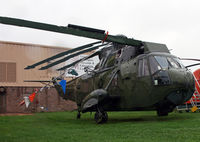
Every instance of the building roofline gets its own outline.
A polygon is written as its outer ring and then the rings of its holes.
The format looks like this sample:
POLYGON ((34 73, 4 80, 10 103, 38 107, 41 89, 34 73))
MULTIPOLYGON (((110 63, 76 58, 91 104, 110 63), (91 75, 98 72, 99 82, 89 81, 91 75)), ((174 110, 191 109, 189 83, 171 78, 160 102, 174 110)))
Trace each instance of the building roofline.
POLYGON ((8 41, 1 41, 0 39, 0 43, 12 45, 27 46, 38 47, 49 48, 60 49, 64 49, 68 50, 72 48, 58 46, 54 46, 44 45, 39 44, 25 43, 18 42, 8 41))

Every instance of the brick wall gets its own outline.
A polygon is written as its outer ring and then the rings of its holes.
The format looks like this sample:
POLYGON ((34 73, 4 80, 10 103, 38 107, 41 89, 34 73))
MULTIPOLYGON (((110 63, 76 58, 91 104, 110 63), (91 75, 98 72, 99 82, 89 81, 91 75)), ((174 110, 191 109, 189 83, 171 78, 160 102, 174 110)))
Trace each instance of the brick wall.
POLYGON ((19 113, 36 112, 40 112, 45 111, 49 112, 58 111, 70 111, 76 109, 77 107, 75 103, 71 101, 62 99, 57 93, 55 89, 56 88, 44 89, 42 93, 38 93, 35 98, 33 102, 33 103, 30 104, 29 108, 26 108, 25 105, 21 106, 19 106, 19 104, 23 99, 24 96, 28 96, 33 93, 35 88, 31 87, 6 87, 7 92, 5 95, 1 96, 0 97, 0 113, 19 113))

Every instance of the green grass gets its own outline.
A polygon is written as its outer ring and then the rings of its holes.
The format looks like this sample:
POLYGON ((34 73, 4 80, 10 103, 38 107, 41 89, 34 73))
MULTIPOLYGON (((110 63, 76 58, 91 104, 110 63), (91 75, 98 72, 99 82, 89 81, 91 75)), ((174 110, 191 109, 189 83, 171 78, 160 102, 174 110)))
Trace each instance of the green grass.
POLYGON ((139 142, 191 142, 200 140, 200 113, 172 113, 165 117, 157 117, 155 112, 112 112, 108 113, 109 117, 109 121, 105 124, 98 125, 93 121, 94 113, 91 116, 90 113, 83 114, 81 120, 76 120, 76 112, 65 112, 43 113, 37 113, 31 116, 4 116, 0 117, 0 142, 67 142, 134 142, 132 141, 139 142))

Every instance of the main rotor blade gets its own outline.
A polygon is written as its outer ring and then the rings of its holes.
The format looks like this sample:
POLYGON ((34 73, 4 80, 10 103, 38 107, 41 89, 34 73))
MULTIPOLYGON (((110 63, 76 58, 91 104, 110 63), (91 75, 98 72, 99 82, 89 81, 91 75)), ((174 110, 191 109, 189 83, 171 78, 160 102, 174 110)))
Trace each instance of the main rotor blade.
POLYGON ((49 24, 42 23, 25 20, 13 18, 5 17, 1 17, 0 15, 0 23, 5 24, 18 26, 31 28, 43 30, 48 31, 61 33, 84 37, 89 38, 101 40, 109 42, 114 42, 116 43, 129 45, 137 47, 141 47, 143 44, 143 42, 138 40, 133 39, 120 36, 115 36, 106 34, 102 32, 104 30, 101 30, 85 27, 70 25, 68 27, 60 26, 49 24))
POLYGON ((58 69, 56 70, 59 71, 64 70, 72 66, 73 66, 82 61, 82 59, 80 59, 68 65, 58 69))
POLYGON ((52 80, 24 80, 24 82, 41 82, 39 83, 46 82, 50 82, 52 80))
POLYGON ((28 66, 25 68, 23 69, 31 69, 36 67, 37 66, 50 61, 57 58, 64 56, 77 51, 90 47, 96 44, 98 44, 102 42, 100 41, 92 43, 85 45, 69 50, 65 51, 50 57, 43 60, 32 65, 28 66))
POLYGON ((54 62, 43 67, 38 70, 44 70, 56 65, 68 60, 72 58, 81 54, 83 54, 97 49, 102 46, 104 46, 108 44, 108 43, 100 45, 84 50, 76 53, 75 53, 66 57, 54 62))
POLYGON ((200 61, 200 59, 188 58, 180 58, 180 60, 189 60, 196 61, 200 61))
POLYGON ((186 66, 185 67, 187 68, 195 66, 200 65, 200 63, 196 63, 198 64, 194 64, 186 66))
POLYGON ((78 60, 72 63, 61 68, 57 69, 57 71, 64 70, 79 63, 80 62, 84 61, 95 56, 99 55, 100 52, 98 51, 94 53, 89 56, 86 57, 78 60))

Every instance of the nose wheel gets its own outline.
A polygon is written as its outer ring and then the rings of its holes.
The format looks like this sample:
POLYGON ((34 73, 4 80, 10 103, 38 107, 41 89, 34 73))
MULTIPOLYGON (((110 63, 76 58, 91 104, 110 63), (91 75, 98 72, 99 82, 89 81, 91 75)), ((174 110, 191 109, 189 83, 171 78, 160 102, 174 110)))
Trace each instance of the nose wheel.
POLYGON ((106 111, 105 113, 101 108, 101 110, 98 108, 95 114, 94 119, 97 124, 99 124, 106 123, 108 119, 108 115, 106 111))
POLYGON ((77 115, 77 119, 80 119, 81 117, 81 115, 79 111, 78 111, 77 115))
POLYGON ((77 115, 77 119, 80 119, 81 117, 81 105, 79 104, 77 104, 78 110, 77 115))

